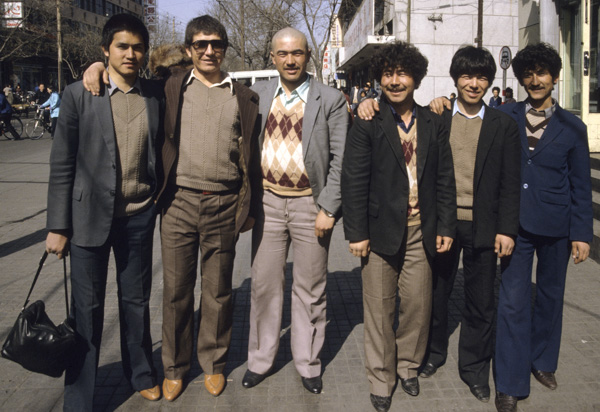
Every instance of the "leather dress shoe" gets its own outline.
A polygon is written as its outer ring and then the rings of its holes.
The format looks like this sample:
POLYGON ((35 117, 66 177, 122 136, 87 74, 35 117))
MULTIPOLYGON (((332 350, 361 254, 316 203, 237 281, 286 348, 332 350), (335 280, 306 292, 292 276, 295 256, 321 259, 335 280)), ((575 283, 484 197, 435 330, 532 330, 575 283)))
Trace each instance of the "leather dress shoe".
POLYGON ((414 378, 404 379, 400 378, 401 384, 402 387, 405 392, 412 396, 418 396, 420 391, 420 387, 419 384, 418 379, 419 378, 415 377, 414 378))
POLYGON ((422 370, 419 376, 424 378, 428 378, 434 375, 437 371, 438 367, 434 365, 431 363, 427 363, 423 369, 422 370))
POLYGON ((163 395, 166 400, 171 401, 175 400, 181 393, 183 389, 183 380, 181 379, 173 380, 165 378, 163 382, 163 395))
POLYGON ((517 412, 517 401, 518 401, 517 397, 502 393, 503 392, 496 392, 495 405, 498 412, 517 412))
POLYGON ((205 378, 204 381, 205 387, 210 394, 214 396, 218 396, 223 392, 225 385, 226 380, 223 374, 215 374, 213 375, 205 374, 205 378))
POLYGON ((157 385, 152 388, 146 389, 139 392, 141 396, 148 400, 152 401, 156 401, 160 399, 161 395, 160 389, 158 385, 157 385))
POLYGON ((539 382, 544 386, 552 390, 557 389, 557 384, 554 372, 546 372, 532 369, 532 373, 538 382, 539 382))
POLYGON ((371 394, 370 395, 370 399, 373 406, 378 412, 386 412, 390 409, 391 403, 391 396, 379 396, 371 394))
POLYGON ((267 374, 261 374, 255 373, 251 371, 248 369, 245 373, 242 382, 243 387, 247 388, 251 388, 257 385, 263 381, 267 376, 267 374))
POLYGON ((485 384, 486 385, 474 385, 470 386, 470 390, 471 392, 479 401, 484 402, 488 402, 490 398, 490 389, 489 385, 485 384))
POLYGON ((318 377, 308 378, 302 377, 301 379, 303 385, 305 389, 314 394, 320 394, 322 390, 322 380, 320 376, 316 376, 318 377))

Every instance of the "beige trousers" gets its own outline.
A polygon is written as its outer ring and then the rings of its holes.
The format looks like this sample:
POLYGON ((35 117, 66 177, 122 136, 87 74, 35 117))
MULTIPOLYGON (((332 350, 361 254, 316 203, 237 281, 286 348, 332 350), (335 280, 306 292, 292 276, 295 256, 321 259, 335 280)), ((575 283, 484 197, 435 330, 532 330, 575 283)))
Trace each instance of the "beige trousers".
POLYGON ((326 290, 327 262, 330 237, 318 238, 315 234, 315 222, 317 210, 312 196, 294 197, 283 197, 266 190, 263 196, 263 213, 259 216, 253 229, 252 248, 252 271, 250 329, 248 351, 248 367, 250 371, 261 374, 268 372, 272 367, 278 351, 282 319, 286 258, 291 243, 293 250, 293 280, 291 296, 291 348, 295 366, 300 375, 309 378, 321 375, 320 353, 324 343, 326 323, 326 290))
POLYGON ((365 362, 371 393, 380 396, 390 396, 396 383, 396 374, 404 379, 417 377, 417 370, 421 364, 426 350, 431 312, 432 280, 431 264, 424 250, 420 226, 406 227, 405 240, 399 252, 393 256, 383 255, 371 252, 367 258, 363 258, 362 267, 365 345, 365 362), (399 297, 398 326, 394 333, 393 327, 397 296, 399 297))

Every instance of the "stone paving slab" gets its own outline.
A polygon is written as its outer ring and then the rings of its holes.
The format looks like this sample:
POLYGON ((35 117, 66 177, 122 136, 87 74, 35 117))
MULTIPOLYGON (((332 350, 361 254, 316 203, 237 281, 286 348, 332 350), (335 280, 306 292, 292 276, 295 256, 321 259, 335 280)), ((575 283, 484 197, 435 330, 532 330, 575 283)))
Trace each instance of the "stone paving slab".
MULTIPOLYGON (((246 389, 240 385, 246 366, 250 286, 250 236, 243 233, 238 244, 234 275, 234 319, 232 344, 226 372, 228 383, 223 395, 214 398, 204 389, 202 372, 196 360, 186 381, 186 388, 181 397, 172 403, 162 400, 152 403, 133 392, 123 377, 120 363, 117 303, 114 276, 109 276, 95 411, 319 411, 336 412, 371 411, 369 388, 364 369, 362 309, 362 292, 358 260, 348 253, 341 226, 337 224, 333 236, 329 260, 327 336, 322 355, 324 389, 322 395, 313 395, 304 390, 293 364, 289 346, 291 263, 287 265, 286 296, 281 342, 274 373, 256 388, 246 389)), ((0 141, 0 197, 3 206, 0 222, 0 338, 3 342, 19 311, 43 249, 50 140, 45 138, 38 141, 0 141)), ((562 349, 557 376, 559 388, 551 392, 533 380, 531 397, 518 403, 519 411, 600 411, 600 265, 591 260, 580 265, 570 265, 565 296, 562 349)), ((486 404, 477 401, 457 376, 457 347, 462 299, 462 278, 459 273, 449 308, 451 333, 448 363, 431 379, 421 379, 421 395, 412 398, 399 389, 394 393, 391 411, 495 411, 493 401, 486 404)), ((0 359, 0 411, 62 411, 62 380, 31 373, 4 359, 0 359)), ((51 318, 57 322, 64 318, 61 263, 50 256, 34 293, 34 299, 44 299, 51 318)), ((153 287, 151 302, 151 329, 154 345, 153 357, 161 379, 162 265, 157 231, 155 235, 153 287)), ((200 298, 198 284, 195 297, 200 298)))

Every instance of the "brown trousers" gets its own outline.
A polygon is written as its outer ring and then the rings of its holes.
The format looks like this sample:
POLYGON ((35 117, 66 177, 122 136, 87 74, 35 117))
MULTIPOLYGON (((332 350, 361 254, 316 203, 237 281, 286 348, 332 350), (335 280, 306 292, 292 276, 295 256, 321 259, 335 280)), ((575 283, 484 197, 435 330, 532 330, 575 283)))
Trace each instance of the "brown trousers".
POLYGON ((236 241, 235 228, 235 215, 238 194, 205 194, 201 192, 179 188, 171 203, 163 214, 161 222, 161 237, 164 274, 163 309, 163 335, 162 358, 165 376, 169 379, 183 379, 190 368, 193 346, 194 290, 197 277, 198 249, 201 254, 201 296, 197 346, 197 354, 200 365, 206 374, 220 374, 224 369, 231 338, 232 316, 232 275, 236 241))
POLYGON ((405 240, 399 252, 392 256, 378 254, 372 251, 367 258, 363 258, 362 267, 365 345, 365 364, 372 394, 380 396, 390 396, 396 383, 396 374, 404 379, 416 377, 426 350, 431 312, 432 284, 432 273, 431 264, 424 250, 420 226, 411 226, 406 228, 405 240), (400 300, 397 329, 394 334, 393 327, 397 295, 400 300))

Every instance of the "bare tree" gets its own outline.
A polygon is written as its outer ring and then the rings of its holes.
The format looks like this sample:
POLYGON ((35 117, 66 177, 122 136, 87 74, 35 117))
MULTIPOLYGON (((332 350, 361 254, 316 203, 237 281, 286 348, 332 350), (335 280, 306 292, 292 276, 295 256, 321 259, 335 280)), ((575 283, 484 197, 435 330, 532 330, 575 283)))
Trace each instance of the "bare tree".
POLYGON ((2 27, 0 27, 0 62, 5 61, 43 55, 51 56, 56 51, 55 47, 49 46, 48 40, 54 41, 56 33, 56 2, 44 0, 26 0, 22 2, 22 21, 15 27, 7 27, 7 21, 2 21, 2 27))
POLYGON ((62 55, 63 61, 68 67, 73 79, 79 79, 85 69, 90 64, 96 61, 102 61, 104 58, 100 45, 101 41, 101 36, 98 31, 87 29, 75 24, 65 29, 63 35, 62 47, 63 51, 62 55))

